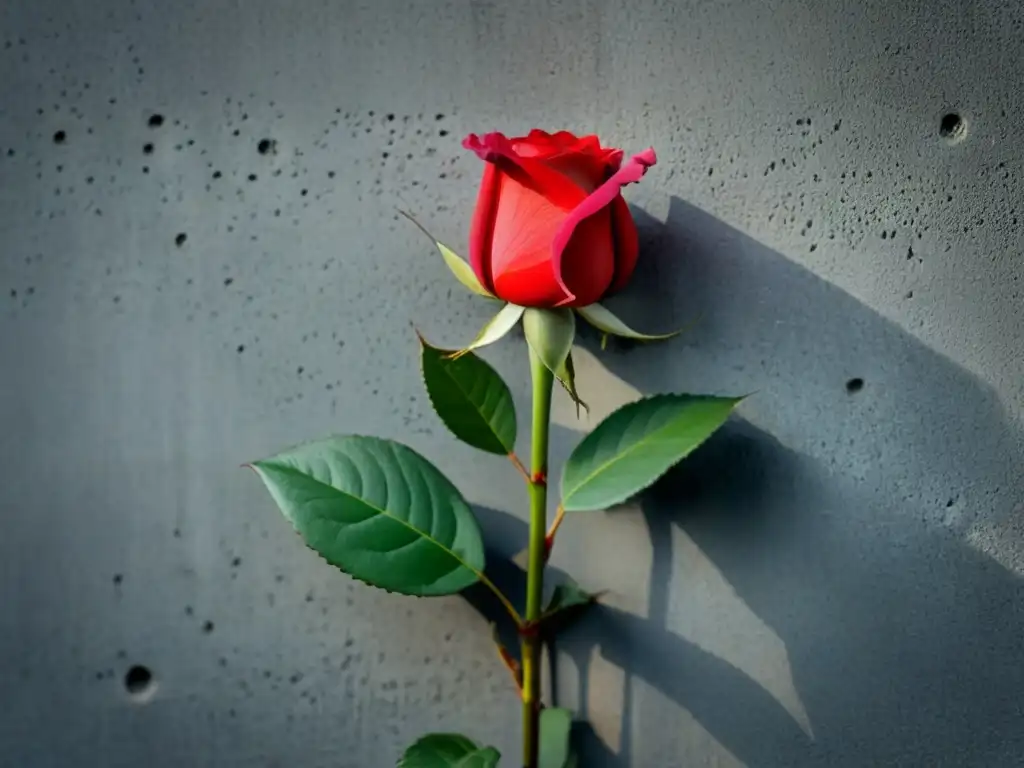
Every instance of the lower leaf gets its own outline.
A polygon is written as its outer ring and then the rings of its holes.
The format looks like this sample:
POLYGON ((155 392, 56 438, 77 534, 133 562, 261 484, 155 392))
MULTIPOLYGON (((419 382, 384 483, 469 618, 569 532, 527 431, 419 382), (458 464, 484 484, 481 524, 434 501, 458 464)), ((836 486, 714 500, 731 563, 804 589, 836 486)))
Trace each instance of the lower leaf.
POLYGON ((396 768, 493 768, 498 765, 500 753, 492 747, 481 748, 468 738, 459 734, 439 733, 425 735, 408 748, 398 763, 396 768))
POLYGON ((548 603, 543 612, 542 618, 547 618, 562 612, 589 605, 598 599, 600 595, 587 592, 572 581, 556 586, 548 603))
POLYGON ((498 765, 500 758, 500 754, 494 747, 487 747, 478 750, 466 756, 456 764, 458 768, 493 768, 498 765))
POLYGON ((261 478, 282 511, 310 547, 331 564, 362 581, 392 591, 415 596, 443 595, 458 592, 479 580, 486 564, 481 533, 473 512, 453 484, 427 460, 408 447, 392 441, 372 437, 340 436, 303 445, 251 465, 261 478))
POLYGON ((569 764, 570 758, 570 736, 572 721, 572 712, 564 708, 545 708, 540 714, 539 753, 538 768, 566 768, 569 764))

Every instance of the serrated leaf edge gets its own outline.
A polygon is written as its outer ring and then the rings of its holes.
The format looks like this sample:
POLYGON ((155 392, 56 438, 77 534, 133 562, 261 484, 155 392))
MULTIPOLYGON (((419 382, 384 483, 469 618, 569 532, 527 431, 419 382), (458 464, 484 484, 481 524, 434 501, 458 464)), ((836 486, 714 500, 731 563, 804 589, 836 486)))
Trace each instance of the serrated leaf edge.
MULTIPOLYGON (((710 437, 710 434, 695 445, 685 454, 659 474, 640 486, 636 487, 622 495, 613 497, 606 503, 606 507, 614 506, 623 502, 648 488, 669 471, 673 466, 691 453, 710 437)), ((567 512, 584 510, 570 508, 566 502, 571 496, 593 478, 598 472, 603 470, 620 460, 622 456, 631 452, 642 443, 638 442, 631 446, 627 450, 602 464, 588 475, 570 491, 562 487, 562 504, 567 512)), ((669 399, 680 396, 676 394, 662 393, 647 397, 625 404, 611 413, 603 420, 602 424, 620 411, 638 403, 649 401, 669 399)), ((693 397, 712 397, 718 399, 733 400, 730 412, 747 396, 726 399, 716 395, 689 395, 693 397)), ((571 453, 563 468, 563 480, 565 469, 572 457, 571 453)), ((663 427, 648 434, 647 438, 660 431, 663 427)), ((600 423, 594 431, 600 428, 600 423)))
MULTIPOLYGON (((283 514, 305 546, 328 565, 341 571, 352 578, 360 582, 389 593, 396 593, 415 598, 432 597, 429 595, 415 595, 385 587, 372 581, 355 575, 329 560, 320 552, 309 544, 290 515, 283 514)), ((382 510, 358 497, 312 478, 318 484, 354 499, 417 533, 423 535, 420 531, 386 510, 382 510)), ((453 551, 430 537, 422 536, 433 543, 440 549, 450 555, 461 565, 477 577, 478 581, 485 579, 484 572, 475 568, 466 562, 453 551)), ((296 444, 278 453, 288 453, 303 447, 335 438, 355 437, 377 440, 388 440, 376 436, 352 434, 333 435, 320 439, 296 444)), ((258 464, 267 462, 271 459, 263 459, 243 465, 253 470, 266 485, 266 479, 258 464)), ((402 443, 398 443, 426 461, 420 454, 402 443)), ((293 468, 287 467, 286 469, 302 474, 293 468)))
MULTIPOLYGON (((489 422, 483 416, 478 409, 474 406, 473 411, 479 415, 504 451, 500 454, 496 452, 481 448, 477 446, 466 443, 480 450, 497 455, 508 455, 514 450, 514 446, 516 435, 512 438, 513 445, 507 448, 494 431, 489 422)), ((417 335, 422 346, 427 347, 441 353, 443 358, 446 354, 455 359, 460 358, 468 354, 473 354, 471 350, 468 350, 459 355, 460 350, 450 350, 437 347, 429 343, 422 334, 417 331, 417 335), (458 358, 453 357, 458 353, 458 358)), ((511 392, 507 385, 494 368, 486 361, 474 354, 474 357, 494 373, 496 377, 504 386, 509 393, 513 411, 513 427, 518 435, 518 426, 516 420, 514 401, 511 398, 511 392)), ((437 406, 430 392, 430 389, 426 381, 426 373, 423 367, 423 357, 421 353, 420 371, 424 386, 435 413, 438 413, 437 406)), ((466 392, 449 373, 447 369, 443 370, 448 377, 465 396, 466 392)), ((467 395, 465 399, 472 404, 467 395)))

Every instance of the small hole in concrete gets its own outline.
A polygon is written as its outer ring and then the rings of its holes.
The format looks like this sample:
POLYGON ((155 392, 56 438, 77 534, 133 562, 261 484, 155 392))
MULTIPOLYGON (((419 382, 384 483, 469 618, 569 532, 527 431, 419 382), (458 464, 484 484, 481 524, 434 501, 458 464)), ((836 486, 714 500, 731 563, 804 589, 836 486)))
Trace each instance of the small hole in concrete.
POLYGON ((149 155, 153 153, 154 149, 154 145, 152 143, 148 143, 144 145, 143 150, 144 154, 149 155))
POLYGON ((141 698, 151 694, 154 689, 155 685, 152 673, 146 666, 140 665, 133 665, 127 671, 124 678, 124 685, 127 692, 134 697, 141 698))
POLYGON ((59 144, 65 143, 67 136, 65 130, 60 130, 54 133, 53 138, 54 143, 59 144))
POLYGON ((271 154, 276 152, 276 141, 272 139, 266 138, 259 141, 257 147, 259 154, 264 155, 271 154))
POLYGON ((849 379, 846 383, 846 391, 850 394, 854 394, 859 392, 863 389, 865 381, 859 377, 849 379))
POLYGON ((205 634, 209 634, 213 632, 215 627, 214 622, 210 620, 206 620, 203 625, 202 630, 205 634))
POLYGON ((940 136, 950 142, 953 143, 961 141, 966 135, 966 123, 962 116, 957 113, 948 113, 942 117, 940 124, 940 136))
POLYGON ((183 246, 187 239, 187 233, 178 233, 175 238, 175 244, 179 247, 183 246))

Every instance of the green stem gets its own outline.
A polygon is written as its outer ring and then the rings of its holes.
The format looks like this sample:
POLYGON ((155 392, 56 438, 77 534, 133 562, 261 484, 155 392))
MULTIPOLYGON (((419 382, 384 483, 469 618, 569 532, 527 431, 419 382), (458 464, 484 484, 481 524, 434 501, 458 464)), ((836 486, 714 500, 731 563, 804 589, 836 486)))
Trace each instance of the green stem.
POLYGON ((525 628, 522 641, 523 768, 536 768, 538 759, 540 699, 540 655, 541 645, 536 623, 541 616, 543 593, 543 577, 546 528, 548 444, 553 375, 531 348, 530 359, 532 383, 532 396, 531 475, 529 489, 530 511, 525 628))

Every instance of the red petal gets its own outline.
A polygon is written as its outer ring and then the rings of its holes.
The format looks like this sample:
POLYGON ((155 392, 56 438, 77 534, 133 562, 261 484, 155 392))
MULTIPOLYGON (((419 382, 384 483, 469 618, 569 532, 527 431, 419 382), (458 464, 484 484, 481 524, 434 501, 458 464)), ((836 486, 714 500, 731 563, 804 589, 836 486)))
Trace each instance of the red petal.
POLYGON ((512 142, 500 133, 489 133, 482 137, 471 134, 464 139, 463 146, 474 152, 482 159, 488 162, 497 164, 504 173, 515 178, 524 186, 529 187, 545 197, 555 205, 568 211, 580 204, 586 197, 586 192, 578 187, 562 174, 548 166, 544 161, 529 157, 524 157, 517 153, 512 142))
POLYGON ((469 254, 470 265, 483 286, 493 293, 494 289, 490 261, 493 224, 497 206, 500 183, 500 174, 495 165, 488 162, 485 166, 470 231, 469 254))
POLYGON ((596 302, 607 292, 615 274, 616 262, 610 211, 608 206, 580 222, 576 227, 562 255, 561 265, 563 282, 575 297, 569 306, 587 306, 596 302))
POLYGON ((561 304, 577 304, 577 298, 564 282, 562 262, 564 253, 577 226, 586 219, 608 206, 620 194, 621 186, 639 181, 650 166, 656 164, 656 156, 653 149, 648 149, 632 157, 628 163, 617 171, 604 183, 571 211, 562 223, 552 242, 552 254, 555 275, 568 297, 561 304))
POLYGON ((636 265, 639 249, 639 239, 634 220, 626 202, 620 194, 611 204, 611 221, 615 247, 615 266, 614 275, 609 292, 618 291, 626 285, 631 277, 636 265))
POLYGON ((500 188, 497 195, 498 203, 491 230, 490 267, 495 294, 504 300, 524 306, 553 306, 564 300, 567 296, 555 274, 551 256, 551 243, 568 212, 555 205, 542 195, 516 178, 500 172, 500 188))

